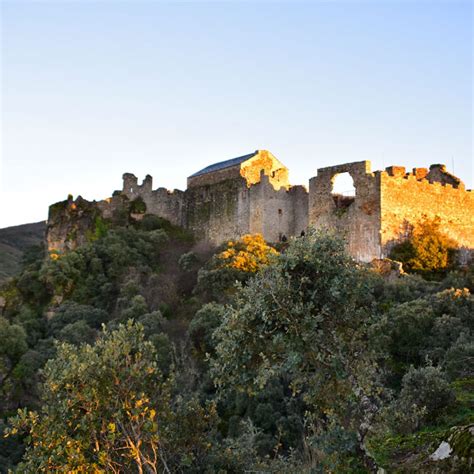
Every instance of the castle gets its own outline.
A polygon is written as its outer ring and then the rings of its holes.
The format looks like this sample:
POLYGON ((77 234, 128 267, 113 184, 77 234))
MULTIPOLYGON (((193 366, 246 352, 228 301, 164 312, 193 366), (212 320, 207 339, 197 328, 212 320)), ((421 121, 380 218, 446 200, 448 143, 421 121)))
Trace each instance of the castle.
POLYGON ((80 197, 73 201, 71 197, 50 207, 47 236, 49 250, 61 252, 79 245, 93 223, 91 216, 111 219, 128 204, 133 203, 131 217, 139 220, 145 213, 159 216, 192 232, 197 239, 216 244, 250 233, 261 233, 268 242, 275 242, 304 234, 308 227, 332 229, 345 236, 349 253, 358 260, 364 262, 386 257, 394 244, 406 238, 408 228, 424 218, 438 218, 445 233, 454 239, 460 247, 470 251, 474 248, 474 194, 466 189, 461 180, 449 173, 444 165, 433 165, 429 168, 416 168, 407 173, 404 167, 392 166, 383 171, 372 172, 369 160, 317 169, 317 176, 310 179, 308 191, 304 186, 290 186, 288 169, 267 150, 258 150, 253 153, 211 165, 189 176, 186 191, 161 189, 153 190, 152 177, 147 175, 141 185, 133 174, 123 174, 123 190, 114 192, 112 197, 102 201, 87 202, 80 197), (340 173, 347 173, 352 177, 355 189, 354 196, 338 195, 333 190, 334 180, 340 173))

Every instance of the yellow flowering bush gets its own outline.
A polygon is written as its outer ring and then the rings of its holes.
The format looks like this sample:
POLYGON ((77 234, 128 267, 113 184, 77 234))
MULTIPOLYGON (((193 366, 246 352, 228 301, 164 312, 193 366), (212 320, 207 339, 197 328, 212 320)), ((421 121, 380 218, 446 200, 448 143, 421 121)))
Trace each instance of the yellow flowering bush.
POLYGON ((248 234, 236 241, 229 241, 226 249, 216 256, 222 267, 232 268, 247 272, 255 273, 263 266, 269 263, 272 255, 276 255, 279 253, 272 246, 268 245, 261 234, 248 234))

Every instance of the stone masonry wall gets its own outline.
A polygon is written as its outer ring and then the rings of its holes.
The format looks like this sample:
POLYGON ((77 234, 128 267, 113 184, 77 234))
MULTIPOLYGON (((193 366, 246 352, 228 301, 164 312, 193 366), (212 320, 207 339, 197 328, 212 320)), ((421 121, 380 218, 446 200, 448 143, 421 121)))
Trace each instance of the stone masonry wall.
POLYGON ((380 258, 381 252, 381 246, 379 233, 381 216, 380 209, 379 175, 371 172, 371 166, 369 161, 363 161, 319 169, 316 176, 310 180, 309 191, 309 226, 334 230, 340 235, 345 237, 349 253, 355 258, 360 261, 368 262, 375 258, 380 258), (355 199, 336 196, 332 193, 334 180, 337 175, 346 172, 350 173, 356 190, 355 199))
POLYGON ((169 191, 164 188, 152 189, 152 177, 147 175, 140 186, 134 174, 123 174, 123 189, 106 200, 89 202, 80 197, 50 205, 47 233, 48 249, 61 253, 75 248, 94 236, 101 219, 118 222, 133 209, 133 200, 142 199, 146 206, 146 213, 158 215, 193 232, 197 238, 216 244, 240 237, 248 233, 261 233, 267 241, 273 242, 299 235, 309 227, 329 229, 346 238, 348 252, 357 260, 365 262, 388 256, 392 245, 407 237, 407 229, 426 217, 430 219, 439 218, 442 230, 466 250, 465 255, 474 250, 474 192, 466 191, 463 183, 456 177, 447 172, 444 165, 433 165, 429 168, 417 168, 407 174, 404 167, 392 166, 383 171, 372 172, 369 160, 318 169, 317 176, 310 180, 309 194, 303 186, 289 186, 288 181, 288 170, 268 152, 262 150, 252 158, 238 165, 188 179, 188 189, 169 191), (354 181, 355 196, 341 196, 332 192, 336 175, 348 172, 354 181))
POLYGON ((277 242, 285 238, 301 235, 301 231, 306 231, 307 225, 308 194, 303 186, 299 186, 291 187, 289 190, 282 187, 277 190, 272 185, 268 176, 262 174, 261 178, 259 183, 250 187, 249 192, 250 208, 249 212, 250 216, 249 233, 261 233, 267 241, 273 242, 277 242))
POLYGON ((145 178, 142 185, 138 185, 137 178, 132 174, 127 173, 123 175, 123 187, 122 192, 128 199, 133 200, 141 197, 146 205, 146 213, 155 214, 168 220, 173 224, 179 226, 184 226, 184 192, 179 190, 170 191, 164 188, 159 188, 156 190, 152 190, 152 178, 149 174, 145 178))
POLYGON ((270 182, 269 177, 262 172, 259 182, 248 187, 245 179, 241 177, 206 186, 192 187, 186 191, 186 227, 198 237, 217 244, 236 238, 248 233, 261 233, 267 241, 278 242, 284 236, 288 238, 299 234, 307 228, 308 192, 301 186, 292 187, 288 190, 282 187, 276 191, 270 182))
POLYGON ((192 231, 198 239, 203 239, 216 244, 232 239, 247 232, 248 226, 248 214, 241 215, 240 195, 246 191, 246 181, 239 176, 238 178, 225 180, 212 185, 196 186, 187 189, 186 194, 185 227, 192 231))
POLYGON ((431 182, 427 179, 417 180, 415 173, 406 174, 404 172, 394 173, 389 168, 387 172, 380 172, 381 200, 381 242, 383 249, 383 256, 387 255, 394 243, 398 242, 406 236, 407 227, 415 224, 425 216, 430 219, 436 218, 440 219, 442 231, 455 240, 459 245, 468 249, 474 249, 474 192, 466 191, 463 183, 458 180, 457 188, 450 184, 444 184, 449 178, 432 174, 431 178, 441 180, 431 182))

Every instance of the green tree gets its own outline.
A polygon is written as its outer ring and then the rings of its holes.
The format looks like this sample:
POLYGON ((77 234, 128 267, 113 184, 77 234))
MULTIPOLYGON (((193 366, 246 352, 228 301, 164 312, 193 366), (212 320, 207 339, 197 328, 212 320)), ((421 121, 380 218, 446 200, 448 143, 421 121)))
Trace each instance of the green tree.
POLYGON ((12 436, 19 432, 27 432, 29 442, 23 462, 19 467, 22 472, 169 472, 184 464, 191 466, 197 460, 202 460, 207 449, 206 432, 212 424, 213 409, 205 410, 195 402, 172 402, 172 379, 164 379, 156 366, 154 345, 144 340, 143 326, 130 322, 111 332, 105 331, 94 346, 84 344, 78 348, 65 343, 58 345, 58 356, 46 364, 44 371, 45 379, 42 396, 42 406, 39 412, 20 410, 7 433, 12 436))
POLYGON ((214 303, 208 303, 203 306, 197 311, 188 328, 188 333, 194 353, 202 358, 206 358, 206 354, 214 354, 214 348, 215 342, 213 339, 213 334, 216 328, 221 324, 224 311, 224 306, 214 303))
POLYGON ((288 378, 294 394, 302 393, 304 402, 310 407, 306 422, 312 433, 312 443, 318 444, 319 462, 336 462, 341 465, 350 456, 358 456, 370 468, 375 467, 365 445, 365 438, 372 419, 377 410, 377 389, 374 385, 376 378, 374 363, 366 342, 367 329, 372 315, 372 297, 363 272, 344 251, 344 243, 333 236, 321 233, 311 233, 304 238, 291 242, 286 253, 280 255, 274 264, 263 269, 238 292, 235 304, 226 308, 222 324, 215 332, 217 357, 213 360, 214 381, 225 394, 230 390, 239 390, 255 396, 275 377, 288 378))
POLYGON ((8 385, 10 381, 16 365, 20 360, 22 356, 28 349, 26 333, 22 327, 16 324, 12 324, 4 318, 0 317, 0 394, 2 394, 2 399, 5 394, 5 390, 8 391, 8 385))

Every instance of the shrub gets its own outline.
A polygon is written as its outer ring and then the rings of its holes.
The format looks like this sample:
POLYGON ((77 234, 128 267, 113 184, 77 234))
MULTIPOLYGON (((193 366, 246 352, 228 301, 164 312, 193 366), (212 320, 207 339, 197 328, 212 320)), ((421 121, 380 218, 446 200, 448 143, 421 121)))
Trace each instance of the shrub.
POLYGON ((417 366, 423 363, 423 352, 429 341, 429 337, 435 316, 431 307, 427 301, 423 299, 419 299, 414 301, 404 303, 394 307, 375 324, 370 329, 371 338, 377 348, 382 352, 390 355, 392 369, 401 376, 410 364, 417 366))
POLYGON ((143 218, 142 220, 137 223, 138 227, 146 231, 150 231, 154 230, 161 229, 164 227, 164 219, 152 214, 146 214, 143 218))
POLYGON ((462 378, 474 377, 474 342, 472 336, 463 333, 459 338, 450 348, 446 353, 444 363, 444 367, 448 376, 452 380, 462 378))
POLYGON ((100 328, 102 324, 108 320, 108 313, 103 310, 87 305, 82 305, 71 301, 67 301, 57 308, 54 315, 48 323, 48 334, 56 338, 62 329, 69 325, 82 321, 91 328, 100 328))
POLYGON ((67 325, 60 330, 57 336, 60 341, 66 342, 70 344, 78 346, 83 343, 90 343, 95 340, 97 331, 92 328, 83 320, 80 320, 73 323, 67 325))
POLYGON ((224 310, 224 306, 214 303, 205 304, 196 314, 189 325, 188 333, 194 350, 199 354, 204 357, 206 353, 210 353, 214 354, 214 350, 215 344, 213 340, 213 334, 215 330, 221 323, 223 318, 224 310))
POLYGON ((229 241, 227 245, 227 249, 218 254, 217 258, 220 262, 221 266, 225 267, 234 268, 242 271, 254 273, 258 271, 261 267, 268 264, 272 255, 277 255, 278 252, 271 246, 267 244, 261 234, 247 234, 237 241, 229 241))
POLYGON ((417 369, 412 366, 402 379, 402 388, 399 397, 394 404, 391 411, 392 419, 396 431, 402 432, 410 432, 421 428, 429 423, 434 422, 455 401, 455 395, 444 375, 439 368, 429 366, 417 369))
POLYGON ((374 382, 379 377, 367 343, 367 326, 373 314, 372 295, 366 286, 365 271, 346 254, 344 241, 324 232, 310 232, 302 239, 291 240, 286 252, 276 257, 274 263, 265 267, 239 289, 233 305, 225 307, 221 325, 215 330, 216 356, 211 362, 214 381, 221 395, 241 391, 255 398, 274 378, 283 378, 288 394, 300 394, 307 407, 305 419, 320 434, 327 433, 330 421, 338 425, 357 439, 360 458, 368 467, 372 462, 363 445, 365 434, 377 409, 378 400, 374 382))
POLYGON ((146 210, 146 205, 142 198, 140 197, 135 198, 130 204, 130 212, 134 214, 145 214, 146 210))
POLYGON ((190 271, 194 269, 198 263, 198 259, 195 253, 191 251, 184 254, 179 258, 178 264, 180 268, 184 271, 190 271))
POLYGON ((454 266, 456 254, 456 245, 455 241, 442 233, 439 217, 430 221, 426 217, 414 226, 407 240, 394 246, 390 254, 390 258, 402 262, 405 270, 411 272, 416 272, 429 276, 429 275, 447 271, 454 266))

